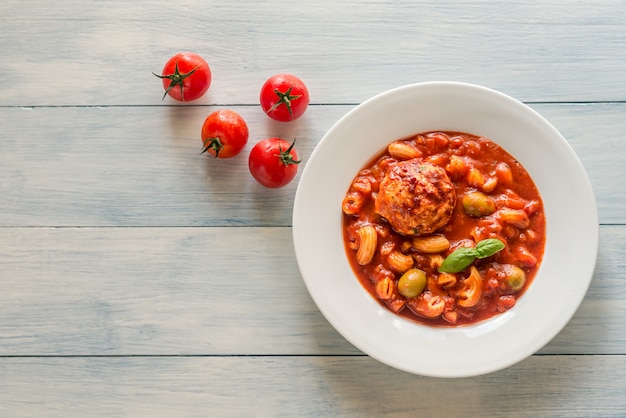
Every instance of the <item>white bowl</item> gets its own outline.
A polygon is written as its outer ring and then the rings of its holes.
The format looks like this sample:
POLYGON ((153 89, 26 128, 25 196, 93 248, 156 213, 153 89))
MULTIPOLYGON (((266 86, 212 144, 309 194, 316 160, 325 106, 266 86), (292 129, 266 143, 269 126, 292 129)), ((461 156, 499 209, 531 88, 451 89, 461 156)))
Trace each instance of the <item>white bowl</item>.
POLYGON ((481 86, 451 82, 432 82, 409 85, 388 91, 369 99, 346 114, 326 134, 315 149, 302 172, 295 198, 293 214, 293 234, 296 257, 308 291, 323 315, 341 335, 364 353, 395 368, 420 375, 443 377, 464 377, 484 374, 508 367, 535 353, 557 335, 572 317, 585 295, 592 277, 597 256, 599 228, 594 195, 585 171, 569 144, 553 126, 535 111, 509 96, 481 86), (543 199, 546 221, 546 240, 543 261, 532 283, 513 309, 480 323, 471 326, 437 328, 419 324, 399 317, 382 306, 364 289, 352 270, 345 252, 342 231, 342 200, 353 178, 370 159, 394 140, 418 133, 436 130, 459 131, 485 137, 497 143, 521 162, 533 179, 543 199))

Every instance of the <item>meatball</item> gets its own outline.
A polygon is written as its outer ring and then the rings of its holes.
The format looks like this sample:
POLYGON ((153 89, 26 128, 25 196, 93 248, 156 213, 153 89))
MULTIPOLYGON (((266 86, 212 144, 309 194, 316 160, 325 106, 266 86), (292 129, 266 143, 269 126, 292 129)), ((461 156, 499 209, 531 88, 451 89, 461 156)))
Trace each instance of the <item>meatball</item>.
POLYGON ((393 164, 387 171, 379 186, 379 190, 375 204, 375 212, 385 218, 396 232, 405 235, 425 235, 436 231, 446 225, 451 219, 456 201, 455 188, 444 169, 420 159, 412 159, 393 164))

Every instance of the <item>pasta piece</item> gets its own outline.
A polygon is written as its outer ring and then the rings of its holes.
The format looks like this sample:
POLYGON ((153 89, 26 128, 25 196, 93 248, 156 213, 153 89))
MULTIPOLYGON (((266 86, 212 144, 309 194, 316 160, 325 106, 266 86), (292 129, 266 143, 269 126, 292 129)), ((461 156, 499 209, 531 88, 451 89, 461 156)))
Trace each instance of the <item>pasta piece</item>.
POLYGON ((510 309, 515 306, 516 302, 516 300, 514 296, 510 295, 505 295, 500 297, 497 303, 497 310, 502 313, 510 309))
POLYGON ((413 248, 420 252, 425 253, 438 253, 444 251, 448 249, 450 244, 448 240, 445 236, 441 235, 428 235, 430 236, 415 237, 413 240, 413 248))
POLYGON ((496 167, 496 175, 500 183, 504 184, 509 186, 513 184, 513 175, 509 165, 504 162, 500 162, 496 167))
POLYGON ((444 154, 434 154, 436 155, 432 155, 424 160, 430 163, 441 167, 445 167, 447 164, 449 160, 448 156, 444 154))
POLYGON ((390 156, 399 160, 405 160, 422 157, 422 152, 418 149, 405 142, 400 141, 396 141, 388 145, 388 152, 390 156))
POLYGON ((444 260, 443 256, 438 254, 435 254, 430 256, 429 260, 429 264, 431 268, 431 269, 436 270, 443 264, 444 260))
POLYGON ((538 261, 536 257, 523 245, 518 245, 514 251, 514 254, 518 262, 524 267, 533 267, 537 265, 538 261))
POLYGON ((401 245, 401 250, 404 254, 405 253, 409 251, 413 248, 412 242, 410 241, 403 241, 401 245))
POLYGON ((528 202, 520 197, 517 193, 509 189, 506 189, 503 194, 498 197, 497 200, 499 204, 499 207, 504 207, 512 209, 523 209, 528 202))
POLYGON ((393 294, 394 286, 394 281, 389 278, 385 278, 381 280, 376 284, 376 293, 379 299, 384 300, 388 300, 392 298, 393 294))
POLYGON ((437 279, 437 284, 441 287, 448 288, 454 286, 457 282, 457 278, 455 274, 451 273, 440 273, 437 279))
POLYGON ((358 192, 353 191, 347 194, 344 198, 342 204, 342 209, 345 214, 350 216, 354 216, 358 215, 361 211, 365 202, 365 198, 363 194, 358 192))
POLYGON ((527 214, 524 210, 503 208, 498 213, 498 217, 501 222, 509 224, 515 226, 519 228, 527 228, 530 222, 527 214))
POLYGON ((479 170, 475 168, 471 168, 469 171, 467 179, 469 185, 479 188, 482 187, 485 182, 485 180, 482 174, 479 170))
POLYGON ((372 181, 370 178, 363 176, 359 176, 354 179, 352 185, 352 189, 365 195, 369 195, 372 191, 372 181))
POLYGON ((451 178, 456 179, 463 177, 466 173, 467 168, 464 160, 460 157, 455 155, 451 155, 448 163, 446 167, 446 171, 451 178))
POLYGON ((387 260, 390 268, 398 273, 403 273, 412 268, 414 264, 414 260, 410 255, 406 255, 398 251, 393 251, 388 255, 387 260))
POLYGON ((459 293, 457 302, 459 306, 466 307, 473 307, 479 302, 482 295, 482 278, 479 272, 475 266, 470 267, 470 274, 463 282, 463 289, 459 293))
POLYGON ((357 263, 361 265, 365 265, 369 264, 372 260, 376 250, 377 246, 377 235, 376 231, 374 227, 370 225, 362 226, 358 231, 359 239, 359 247, 356 254, 356 259, 357 263))
POLYGON ((498 183, 498 179, 496 177, 492 177, 488 179, 487 179, 482 186, 482 190, 487 193, 491 193, 497 187, 498 183))
POLYGON ((541 209, 541 203, 537 200, 531 200, 525 205, 524 209, 529 216, 534 214, 540 211, 541 209))
POLYGON ((452 324, 456 324, 458 320, 458 313, 455 311, 449 310, 451 311, 445 311, 442 315, 442 316, 447 322, 452 324))
POLYGON ((440 295, 435 295, 429 291, 425 291, 417 297, 408 299, 408 305, 412 312, 419 316, 426 318, 434 318, 438 317, 442 314, 445 307, 445 301, 440 295))

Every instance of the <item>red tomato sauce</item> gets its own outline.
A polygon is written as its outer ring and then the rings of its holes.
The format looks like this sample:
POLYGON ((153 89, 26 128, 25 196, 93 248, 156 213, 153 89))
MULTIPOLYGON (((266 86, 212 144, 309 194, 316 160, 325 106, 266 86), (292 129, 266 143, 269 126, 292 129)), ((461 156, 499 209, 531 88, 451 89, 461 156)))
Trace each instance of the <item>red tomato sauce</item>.
POLYGON ((359 281, 370 294, 391 311, 410 320, 432 326, 459 326, 477 323, 511 309, 531 284, 541 263, 545 241, 545 218, 542 199, 532 179, 522 165, 501 147, 488 139, 461 132, 428 132, 395 141, 383 152, 366 164, 353 180, 342 203, 344 241, 348 259, 359 281), (455 202, 450 219, 442 228, 422 236, 399 234, 388 220, 376 212, 375 203, 381 191, 379 187, 391 167, 401 162, 415 159, 416 163, 443 168, 454 187, 455 202), (444 273, 439 270, 442 262, 458 247, 475 247, 480 241, 495 238, 505 243, 504 249, 486 258, 476 258, 467 268, 455 273, 444 273), (408 270, 413 276, 417 272, 425 283, 423 289, 416 294, 421 284, 407 291, 408 270), (364 255, 373 236, 375 241, 373 253, 369 257, 364 255), (425 248, 417 244, 425 240, 438 245, 425 248), (365 234, 367 227, 372 227, 376 234, 365 234))

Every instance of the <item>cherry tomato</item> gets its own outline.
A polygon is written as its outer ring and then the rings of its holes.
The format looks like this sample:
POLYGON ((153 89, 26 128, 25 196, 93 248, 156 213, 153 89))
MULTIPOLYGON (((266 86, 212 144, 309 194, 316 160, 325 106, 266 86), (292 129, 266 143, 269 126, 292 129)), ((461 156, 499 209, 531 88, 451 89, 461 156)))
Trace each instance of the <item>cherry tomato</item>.
POLYGON ((180 101, 192 101, 198 99, 206 93, 211 83, 212 76, 210 68, 206 61, 200 55, 190 52, 182 52, 173 56, 168 60, 163 68, 161 75, 153 73, 157 77, 161 78, 165 92, 162 99, 168 94, 173 98, 180 101))
POLYGON ((304 82, 295 76, 288 74, 278 74, 269 78, 263 85, 260 92, 260 101, 263 111, 271 118, 276 120, 285 122, 294 120, 303 115, 308 106, 310 98, 308 90, 304 82))
POLYGON ((202 153, 207 152, 217 158, 230 158, 240 153, 247 143, 249 134, 248 127, 244 119, 234 111, 225 109, 223 110, 218 110, 210 114, 205 120, 202 127, 201 134, 203 145, 202 153))
POLYGON ((297 172, 299 162, 297 154, 294 148, 295 141, 291 144, 279 138, 267 138, 257 143, 250 152, 249 159, 249 169, 253 177, 262 185, 269 188, 278 188, 284 186, 293 180, 297 172))

